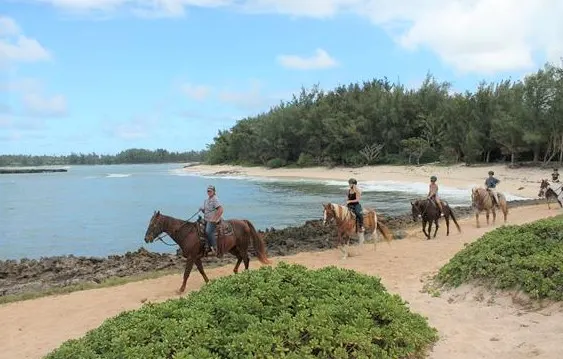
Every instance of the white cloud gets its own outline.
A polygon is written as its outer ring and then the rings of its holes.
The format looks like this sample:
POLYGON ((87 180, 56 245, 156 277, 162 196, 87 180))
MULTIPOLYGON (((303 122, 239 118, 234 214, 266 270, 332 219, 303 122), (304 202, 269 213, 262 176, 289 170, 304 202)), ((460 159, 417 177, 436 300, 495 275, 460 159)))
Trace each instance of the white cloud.
POLYGON ((11 18, 0 15, 0 64, 4 63, 25 62, 33 62, 49 60, 51 57, 50 53, 35 39, 25 36, 15 21, 11 18))
POLYGON ((244 111, 265 111, 271 106, 280 101, 280 99, 273 96, 266 95, 261 82, 256 80, 250 81, 250 88, 246 89, 240 89, 234 90, 230 89, 226 89, 220 92, 218 96, 220 101, 233 106, 244 111))
POLYGON ((181 92, 185 94, 188 98, 199 101, 202 101, 209 97, 211 93, 211 87, 204 85, 197 85, 186 83, 181 85, 181 92))
POLYGON ((20 117, 62 117, 67 115, 68 109, 66 97, 60 94, 51 95, 47 95, 43 87, 41 82, 36 79, 30 78, 24 78, 18 80, 0 83, 0 93, 5 92, 11 95, 17 94, 17 97, 21 98, 21 110, 23 111, 18 112, 11 108, 13 115, 20 117))
POLYGON ((515 70, 525 70, 535 66, 534 59, 538 55, 550 61, 558 61, 563 54, 563 23, 560 19, 563 13, 563 1, 556 0, 400 0, 219 0, 35 0, 50 3, 60 7, 87 10, 111 10, 126 6, 139 10, 152 11, 160 15, 183 16, 186 6, 213 7, 223 6, 251 13, 275 13, 284 15, 317 18, 330 18, 342 13, 352 13, 371 20, 374 24, 385 28, 399 45, 412 50, 426 49, 435 53, 447 64, 460 71, 486 73, 515 70))
POLYGON ((34 93, 29 93, 24 95, 22 100, 24 106, 25 112, 31 116, 50 117, 61 117, 67 115, 67 103, 66 99, 63 95, 45 96, 34 93))
POLYGON ((314 70, 327 69, 335 67, 338 65, 337 61, 333 58, 324 50, 320 48, 316 50, 314 55, 309 57, 304 57, 296 55, 279 55, 277 59, 280 64, 284 67, 292 69, 303 70, 314 70))

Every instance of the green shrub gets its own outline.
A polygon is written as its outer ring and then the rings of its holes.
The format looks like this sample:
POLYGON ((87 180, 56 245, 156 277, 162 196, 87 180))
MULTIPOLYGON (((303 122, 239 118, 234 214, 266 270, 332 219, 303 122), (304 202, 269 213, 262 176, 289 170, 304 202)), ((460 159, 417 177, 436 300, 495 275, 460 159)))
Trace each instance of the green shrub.
POLYGON ((299 157, 297 162, 297 166, 302 167, 308 167, 312 166, 317 165, 317 164, 313 156, 307 153, 301 153, 299 157))
POLYGON ((520 226, 504 226, 488 233, 459 252, 444 266, 440 270, 436 278, 438 283, 457 287, 463 283, 478 282, 490 288, 507 289, 520 289, 535 298, 547 298, 557 300, 563 300, 563 221, 560 217, 541 220, 533 223, 520 226))
POLYGON ((100 327, 89 332, 81 339, 68 341, 46 357, 51 359, 64 358, 202 358, 410 358, 421 357, 432 343, 437 340, 437 333, 422 316, 411 312, 399 296, 388 294, 378 278, 332 267, 311 271, 302 266, 280 263, 276 268, 266 267, 218 279, 183 298, 171 300, 158 304, 146 304, 140 310, 125 312, 104 322, 100 327))
POLYGON ((279 168, 284 167, 287 163, 284 159, 276 158, 275 158, 268 161, 267 160, 266 167, 274 169, 275 168, 279 168))

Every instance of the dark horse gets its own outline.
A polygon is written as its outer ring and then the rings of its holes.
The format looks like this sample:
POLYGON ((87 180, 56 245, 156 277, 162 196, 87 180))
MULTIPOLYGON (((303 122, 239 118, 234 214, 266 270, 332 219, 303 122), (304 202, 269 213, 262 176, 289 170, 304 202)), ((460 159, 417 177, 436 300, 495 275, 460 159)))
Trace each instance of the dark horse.
POLYGON ((562 186, 560 183, 556 183, 550 184, 546 179, 542 179, 540 186, 540 190, 537 197, 545 197, 548 207, 548 209, 551 209, 550 204, 550 199, 555 199, 559 205, 563 208, 563 203, 559 200, 559 196, 563 197, 562 194, 562 186))
MULTIPOLYGON (((428 199, 419 199, 411 202, 411 207, 413 219, 416 223, 419 214, 422 219, 422 229, 427 239, 430 239, 431 230, 433 221, 435 224, 435 229, 433 237, 435 239, 439 226, 439 220, 441 216, 441 212, 435 203, 428 199), (426 225, 428 222, 428 232, 426 232, 426 225)), ((451 217, 459 232, 461 232, 461 230, 454 213, 450 206, 446 202, 442 201, 442 207, 444 211, 444 217, 446 222, 447 236, 449 236, 449 221, 451 217)))
MULTIPOLYGON (((145 243, 151 243, 163 232, 169 235, 180 247, 184 256, 187 260, 182 284, 179 290, 180 294, 184 291, 194 263, 207 284, 209 280, 204 271, 201 259, 205 254, 205 233, 199 222, 191 222, 164 215, 157 210, 151 218, 145 236, 145 243)), ((227 229, 223 229, 223 233, 218 233, 218 255, 228 252, 237 257, 237 263, 232 271, 236 274, 240 265, 244 260, 245 271, 249 269, 249 261, 248 248, 251 240, 260 263, 267 264, 271 263, 266 254, 265 244, 251 222, 247 220, 230 219, 217 226, 219 231, 219 227, 227 225, 227 229)))

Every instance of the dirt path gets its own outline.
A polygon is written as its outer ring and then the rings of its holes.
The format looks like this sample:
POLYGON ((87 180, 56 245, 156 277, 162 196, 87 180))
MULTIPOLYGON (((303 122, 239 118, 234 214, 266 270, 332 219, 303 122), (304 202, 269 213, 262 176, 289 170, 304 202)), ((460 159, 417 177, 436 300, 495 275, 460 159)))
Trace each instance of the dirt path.
MULTIPOLYGON (((428 317, 431 324, 439 330, 441 339, 434 349, 431 358, 440 359, 476 359, 563 358, 563 348, 560 344, 563 337, 563 311, 553 307, 539 312, 528 312, 518 309, 502 298, 491 304, 473 299, 475 291, 467 290, 467 298, 449 293, 435 298, 420 292, 423 286, 422 279, 434 272, 466 244, 494 227, 475 228, 474 220, 463 220, 461 224, 463 233, 459 234, 454 230, 450 237, 445 237, 445 229, 441 228, 437 240, 424 241, 418 228, 405 239, 394 241, 391 245, 379 244, 375 253, 371 245, 367 245, 363 254, 340 261, 337 250, 313 253, 301 253, 297 255, 274 259, 306 265, 314 269, 332 264, 374 275, 379 275, 389 291, 400 294, 414 310, 428 317)), ((85 291, 0 306, 0 316, 2 323, 0 330, 0 358, 40 358, 68 339, 82 336, 89 330, 98 326, 107 318, 126 310, 139 308, 145 301, 159 301, 174 297, 181 280, 179 274, 156 279, 127 284, 122 286, 85 291)), ((548 210, 545 205, 511 209, 509 224, 520 224, 559 214, 559 210, 548 210)), ((231 274, 232 267, 228 266, 209 270, 208 274, 210 278, 231 274)), ((199 289, 203 282, 197 271, 188 281, 189 290, 199 289)), ((252 260, 251 268, 255 268, 260 264, 252 260)))

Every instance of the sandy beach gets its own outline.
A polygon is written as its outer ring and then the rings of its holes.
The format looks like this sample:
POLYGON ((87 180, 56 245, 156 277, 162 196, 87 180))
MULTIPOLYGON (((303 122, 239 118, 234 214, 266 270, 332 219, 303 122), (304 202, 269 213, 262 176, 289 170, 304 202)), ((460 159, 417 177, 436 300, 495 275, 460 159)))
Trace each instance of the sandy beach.
POLYGON ((389 181, 403 183, 428 183, 431 175, 437 176, 439 186, 463 189, 468 189, 474 186, 482 186, 489 170, 494 170, 495 176, 502 182, 497 186, 498 191, 525 198, 537 198, 541 179, 551 179, 552 168, 541 169, 537 168, 525 168, 511 169, 504 165, 496 165, 468 167, 462 164, 449 166, 424 165, 420 166, 393 166, 387 165, 356 168, 335 168, 331 169, 320 167, 297 169, 292 168, 270 169, 262 167, 246 167, 227 165, 212 166, 208 165, 198 165, 185 168, 184 171, 210 175, 232 175, 289 179, 339 180, 344 181, 351 177, 357 178, 360 188, 363 182, 370 181, 384 182, 389 181))
MULTIPOLYGON (((419 227, 409 230, 407 238, 387 244, 379 244, 375 252, 370 244, 358 255, 341 261, 339 251, 305 252, 286 257, 273 258, 274 264, 283 261, 302 264, 310 268, 334 265, 381 277, 383 283, 390 292, 396 293, 409 302, 411 308, 429 318, 429 322, 439 330, 440 338, 429 357, 433 359, 507 359, 534 358, 557 359, 563 358, 563 309, 557 304, 538 310, 523 307, 521 297, 500 293, 493 297, 480 289, 465 287, 435 297, 422 291, 426 280, 468 243, 474 241, 495 226, 476 228, 473 217, 460 221, 462 233, 455 232, 447 238, 441 230, 437 239, 429 241, 424 239, 419 227)), ((7 304, 0 306, 0 315, 3 324, 0 328, 0 358, 41 358, 66 340, 82 336, 89 330, 97 327, 107 318, 126 310, 136 309, 146 302, 158 302, 178 296, 175 292, 181 282, 181 273, 178 274, 114 287, 97 289, 7 304)), ((545 204, 515 208, 509 213, 508 224, 520 224, 560 214, 560 209, 548 210, 545 204)), ((211 279, 232 274, 232 264, 224 267, 205 270, 211 279)), ((204 283, 197 271, 189 278, 187 291, 196 290, 204 283)), ((253 258, 250 266, 251 270, 261 265, 253 258)))

